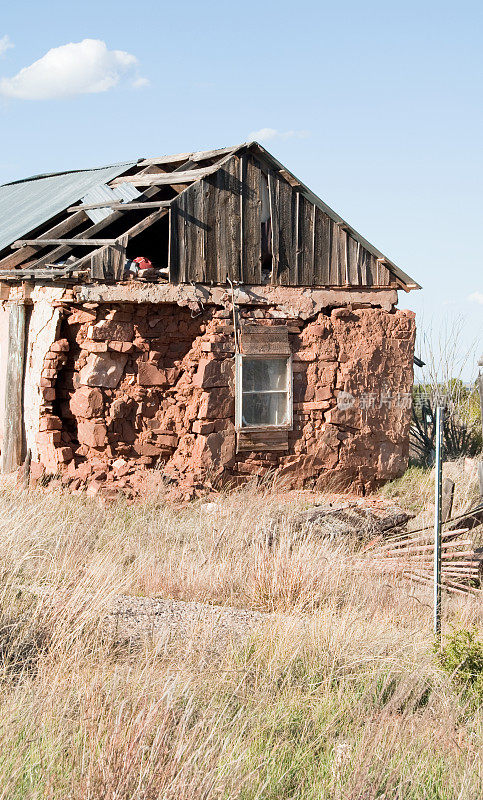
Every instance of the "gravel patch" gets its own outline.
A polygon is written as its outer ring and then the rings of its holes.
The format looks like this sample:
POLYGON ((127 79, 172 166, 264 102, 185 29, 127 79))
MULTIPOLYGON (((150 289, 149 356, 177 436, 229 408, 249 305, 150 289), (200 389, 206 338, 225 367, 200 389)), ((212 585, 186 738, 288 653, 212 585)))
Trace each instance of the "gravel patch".
POLYGON ((151 640, 158 646, 165 646, 171 643, 201 646, 207 650, 221 651, 231 642, 239 644, 255 630, 276 619, 276 615, 228 607, 220 607, 197 602, 190 602, 131 596, 119 596, 113 603, 106 619, 106 629, 118 641, 135 641, 151 640))

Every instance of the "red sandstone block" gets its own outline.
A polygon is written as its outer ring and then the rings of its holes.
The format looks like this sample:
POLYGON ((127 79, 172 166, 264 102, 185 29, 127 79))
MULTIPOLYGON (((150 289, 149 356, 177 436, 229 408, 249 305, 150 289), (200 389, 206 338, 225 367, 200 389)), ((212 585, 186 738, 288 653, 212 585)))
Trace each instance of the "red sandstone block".
POLYGON ((55 381, 51 378, 41 377, 40 380, 39 384, 41 388, 50 387, 54 385, 55 381))
MULTIPOLYGON (((147 442, 136 445, 135 448, 136 452, 142 457, 147 457, 152 458, 160 455, 168 449, 164 446, 148 442, 147 442)), ((169 451, 172 448, 168 448, 169 451)))
POLYGON ((119 352, 128 353, 134 351, 134 346, 132 342, 114 341, 109 341, 107 345, 108 349, 119 352))
POLYGON ((135 337, 132 343, 135 348, 142 351, 146 351, 146 352, 150 350, 150 343, 144 339, 140 337, 135 337))
POLYGON ((55 416, 41 416, 39 424, 39 430, 40 432, 56 430, 62 430, 62 423, 59 417, 55 416))
POLYGON ((60 430, 48 430, 50 431, 38 432, 36 436, 36 441, 38 445, 43 447, 46 446, 59 444, 61 440, 61 434, 60 430))
POLYGON ((220 419, 234 416, 234 396, 231 390, 221 387, 210 392, 204 392, 201 398, 198 414, 198 419, 220 419))
POLYGON ((214 343, 207 341, 203 341, 201 344, 201 348, 202 352, 225 353, 234 353, 234 342, 226 342, 214 343))
POLYGON ((294 403, 294 409, 298 411, 305 413, 322 410, 322 411, 330 407, 328 401, 315 401, 311 402, 294 403))
POLYGON ((133 338, 133 325, 131 321, 119 320, 114 318, 102 320, 89 327, 88 332, 88 338, 98 341, 121 341, 130 342, 133 338))
POLYGON ((87 352, 92 353, 107 352, 108 347, 106 342, 98 341, 94 341, 90 339, 85 339, 82 343, 82 349, 86 350, 87 352))
POLYGON ((315 401, 326 401, 332 398, 333 391, 330 386, 320 386, 315 389, 315 401))
POLYGON ((61 339, 53 342, 50 347, 50 350, 55 353, 65 352, 69 351, 69 343, 67 339, 61 339))
POLYGON ((57 458, 59 462, 63 463, 67 463, 73 459, 73 453, 71 447, 61 447, 56 449, 55 453, 57 458))
POLYGON ((228 386, 233 374, 233 364, 228 360, 220 360, 202 358, 199 363, 198 369, 193 378, 193 385, 199 388, 208 388, 224 386, 228 386))
POLYGON ((178 435, 172 432, 166 433, 168 432, 157 433, 156 431, 152 431, 156 437, 156 444, 163 447, 176 448, 178 441, 178 435))
POLYGON ((308 362, 315 361, 317 357, 315 350, 309 349, 304 350, 299 350, 293 354, 293 362, 308 362))
POLYGON ((45 368, 42 371, 41 376, 47 378, 55 378, 56 374, 57 374, 57 370, 53 369, 45 368))
POLYGON ((194 420, 192 427, 193 433, 204 435, 208 435, 208 434, 213 432, 215 428, 215 422, 206 422, 199 420, 194 420))
POLYGON ((85 306, 81 309, 77 309, 73 311, 67 319, 67 322, 69 325, 91 323, 95 321, 96 317, 96 310, 87 310, 85 306))
POLYGON ((56 398, 56 393, 55 388, 51 387, 42 387, 41 390, 42 397, 43 397, 45 401, 52 401, 56 398))
POLYGON ((71 396, 69 406, 72 414, 77 417, 90 418, 102 415, 104 404, 102 392, 98 388, 85 386, 82 386, 71 396))
POLYGON ((147 362, 138 362, 138 384, 142 386, 166 386, 168 383, 166 371, 158 369, 154 364, 147 362))
POLYGON ((106 426, 103 422, 96 420, 79 420, 78 425, 78 439, 79 443, 91 448, 100 448, 106 445, 106 426))

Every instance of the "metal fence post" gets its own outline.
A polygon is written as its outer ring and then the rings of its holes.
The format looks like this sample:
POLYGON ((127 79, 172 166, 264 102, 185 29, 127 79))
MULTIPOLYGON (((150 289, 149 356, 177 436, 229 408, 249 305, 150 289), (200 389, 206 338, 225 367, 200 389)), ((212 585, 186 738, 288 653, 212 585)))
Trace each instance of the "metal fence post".
POLYGON ((436 443, 435 466, 435 499, 434 522, 434 634, 439 640, 441 637, 441 525, 442 493, 442 469, 443 447, 443 430, 444 408, 438 405, 436 416, 436 443))

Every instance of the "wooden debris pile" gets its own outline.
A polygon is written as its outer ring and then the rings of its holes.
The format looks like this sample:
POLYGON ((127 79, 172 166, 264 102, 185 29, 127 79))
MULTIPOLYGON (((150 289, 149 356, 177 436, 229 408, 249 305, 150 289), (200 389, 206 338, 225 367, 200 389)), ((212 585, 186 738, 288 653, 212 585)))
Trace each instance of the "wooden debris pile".
MULTIPOLYGON (((368 545, 365 550, 367 556, 363 561, 364 567, 386 573, 422 584, 433 584, 434 537, 431 531, 420 532, 416 531, 394 537, 382 544, 378 541, 368 545)), ((472 539, 468 535, 468 527, 442 532, 442 586, 449 592, 460 594, 477 594, 481 591, 479 587, 483 573, 483 548, 474 548, 472 539)))

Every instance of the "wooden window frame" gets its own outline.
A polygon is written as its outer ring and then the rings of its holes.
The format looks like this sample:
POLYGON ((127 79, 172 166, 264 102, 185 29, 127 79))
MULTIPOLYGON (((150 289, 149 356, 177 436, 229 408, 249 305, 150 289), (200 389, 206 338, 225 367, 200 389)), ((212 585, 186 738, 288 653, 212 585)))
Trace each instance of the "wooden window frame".
MULTIPOLYGON (((237 432, 253 432, 288 431, 293 429, 293 379, 292 356, 284 353, 255 354, 247 353, 237 353, 235 356, 235 428, 237 432), (248 426, 242 424, 243 385, 243 361, 245 358, 253 360, 254 359, 267 361, 284 359, 287 363, 287 387, 283 391, 287 393, 288 415, 288 422, 280 425, 252 425, 248 426)), ((275 389, 273 392, 267 390, 267 393, 277 393, 275 389)))

